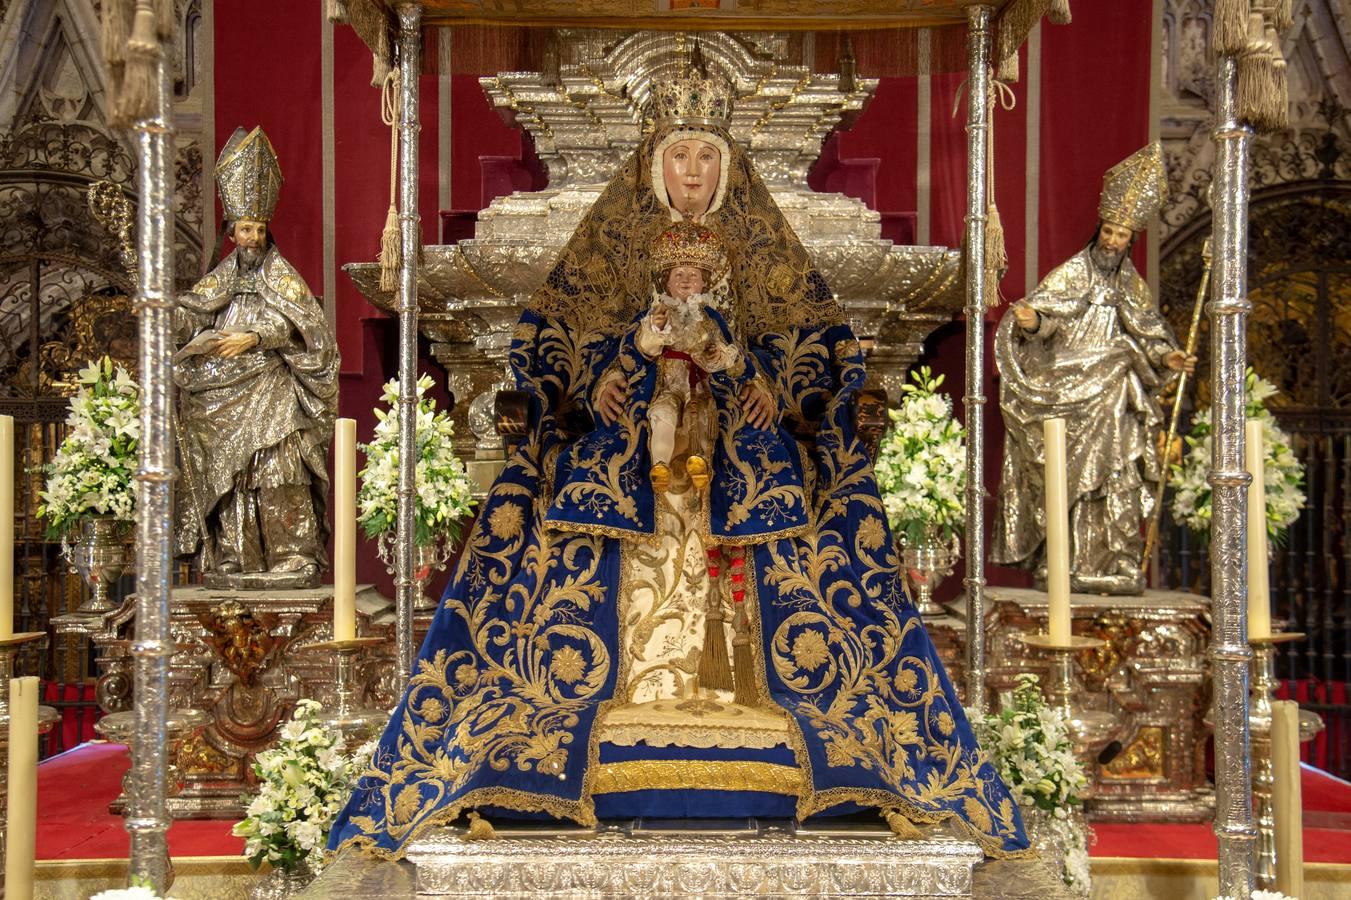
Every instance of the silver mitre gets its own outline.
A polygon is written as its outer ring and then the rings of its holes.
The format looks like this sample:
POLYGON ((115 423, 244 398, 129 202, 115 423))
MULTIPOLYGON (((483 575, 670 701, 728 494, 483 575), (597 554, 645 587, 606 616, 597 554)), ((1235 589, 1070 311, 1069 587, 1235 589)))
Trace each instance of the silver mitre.
POLYGON ((262 129, 258 127, 249 133, 238 127, 223 147, 215 168, 215 176, 226 219, 230 221, 251 220, 269 222, 277 204, 283 179, 276 152, 262 129))
POLYGON ((1125 226, 1136 232, 1143 231, 1158 212, 1168 195, 1168 190, 1161 143, 1156 140, 1111 168, 1104 177, 1104 185, 1100 200, 1099 215, 1102 221, 1125 226))

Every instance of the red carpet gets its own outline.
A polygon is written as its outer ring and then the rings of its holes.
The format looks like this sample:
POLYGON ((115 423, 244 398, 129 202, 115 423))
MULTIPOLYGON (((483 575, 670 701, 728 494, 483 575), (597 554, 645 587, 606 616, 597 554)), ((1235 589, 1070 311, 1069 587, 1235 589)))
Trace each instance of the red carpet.
MULTIPOLYGON (((105 743, 87 743, 67 752, 43 761, 38 770, 36 853, 37 860, 126 858, 129 854, 129 837, 123 826, 123 818, 108 813, 108 805, 119 796, 121 779, 130 766, 125 746, 105 743)), ((174 821, 168 832, 169 851, 174 857, 242 855, 243 841, 230 835, 232 822, 219 820, 174 821)))
MULTIPOLYGON (((1304 852, 1306 862, 1351 864, 1351 784, 1304 764, 1302 768, 1302 796, 1304 811, 1304 852)), ((1210 823, 1186 824, 1143 824, 1097 823, 1093 825, 1096 841, 1090 848, 1090 857, 1216 859, 1218 851, 1217 840, 1210 823)))
MULTIPOLYGON (((124 746, 102 743, 88 743, 42 762, 39 766, 37 852, 38 860, 123 858, 128 855, 129 840, 121 818, 106 811, 119 792, 121 778, 130 766, 124 746)), ((1211 824, 1134 824, 1100 823, 1094 826, 1097 840, 1090 850, 1094 857, 1214 859, 1218 851, 1211 824)), ((1351 863, 1351 785, 1306 765, 1303 770, 1303 795, 1305 811, 1305 855, 1308 862, 1351 863)), ((170 851, 173 856, 222 856, 242 854, 243 841, 230 835, 231 822, 216 820, 174 821, 168 833, 170 851)))

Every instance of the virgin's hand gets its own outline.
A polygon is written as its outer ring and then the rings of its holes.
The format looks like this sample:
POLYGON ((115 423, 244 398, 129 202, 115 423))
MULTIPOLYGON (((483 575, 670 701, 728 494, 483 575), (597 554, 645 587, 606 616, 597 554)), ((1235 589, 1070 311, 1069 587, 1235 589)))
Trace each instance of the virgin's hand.
POLYGON ((597 407, 604 425, 613 425, 621 416, 625 401, 625 390, 621 380, 616 378, 610 380, 603 385, 597 397, 597 407))
POLYGON ((771 394, 759 385, 752 383, 743 387, 740 393, 740 400, 746 410, 748 423, 758 429, 765 429, 775 422, 777 410, 775 402, 771 394))
POLYGON ((243 333, 225 335, 215 342, 212 352, 215 356, 226 359, 234 358, 251 349, 261 341, 257 333, 247 332, 243 333))

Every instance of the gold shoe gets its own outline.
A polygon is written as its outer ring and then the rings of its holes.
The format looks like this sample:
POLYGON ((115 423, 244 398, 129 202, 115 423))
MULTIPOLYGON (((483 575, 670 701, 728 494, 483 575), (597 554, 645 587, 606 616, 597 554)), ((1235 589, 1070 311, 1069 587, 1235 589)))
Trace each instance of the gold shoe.
POLYGON ((668 491, 670 486, 671 472, 670 467, 664 463, 656 463, 650 469, 649 473, 651 482, 654 492, 660 493, 664 493, 668 491))
POLYGON ((709 465, 703 457, 696 455, 690 455, 686 461, 686 470, 692 483, 696 488, 701 490, 707 487, 710 482, 709 465))

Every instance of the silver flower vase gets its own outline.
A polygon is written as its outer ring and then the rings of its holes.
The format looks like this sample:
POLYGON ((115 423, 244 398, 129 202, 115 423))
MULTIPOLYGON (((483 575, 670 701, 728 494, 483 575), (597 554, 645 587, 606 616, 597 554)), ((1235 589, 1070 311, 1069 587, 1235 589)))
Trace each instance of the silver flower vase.
POLYGON ((946 611, 932 599, 936 586, 951 574, 952 566, 961 548, 955 535, 947 545, 937 535, 927 534, 923 541, 912 544, 902 537, 902 559, 915 595, 911 598, 920 615, 927 618, 945 615, 946 611))
MULTIPOLYGON (((430 544, 415 545, 413 578, 416 585, 414 609, 418 613, 433 612, 439 607, 439 601, 425 594, 425 586, 432 573, 443 569, 450 556, 453 543, 438 535, 430 544)), ((396 545, 395 531, 382 532, 377 540, 377 551, 389 574, 395 575, 396 545)))
POLYGON ((317 878, 317 873, 307 863, 303 862, 294 867, 286 868, 275 868, 261 877, 250 887, 249 900, 285 900, 298 894, 310 885, 317 878))
POLYGON ((120 579, 129 563, 127 540, 129 525, 110 516, 97 516, 81 519, 79 536, 73 541, 62 541, 62 552, 72 571, 83 578, 89 589, 88 596, 77 610, 78 614, 96 616, 113 610, 117 607, 110 598, 110 589, 120 579))

